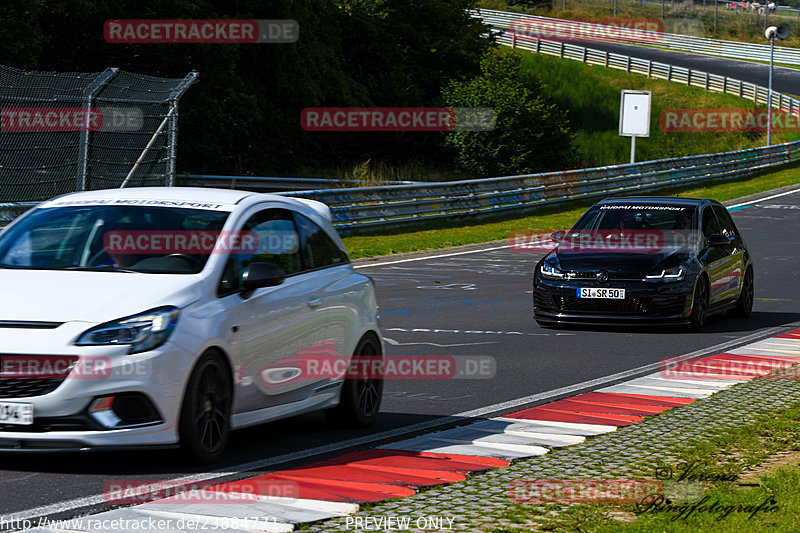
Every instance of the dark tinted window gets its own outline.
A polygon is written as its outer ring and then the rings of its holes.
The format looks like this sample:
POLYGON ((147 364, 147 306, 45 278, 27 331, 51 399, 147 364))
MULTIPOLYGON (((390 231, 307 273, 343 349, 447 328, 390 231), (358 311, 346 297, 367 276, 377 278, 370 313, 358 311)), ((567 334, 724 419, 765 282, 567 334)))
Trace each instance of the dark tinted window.
POLYGON ((572 231, 582 230, 659 230, 690 229, 692 225, 693 209, 682 205, 612 204, 607 204, 594 208, 586 213, 572 229, 572 231))
POLYGON ((300 233, 303 251, 303 255, 306 262, 306 268, 313 269, 334 265, 342 264, 348 262, 348 257, 336 244, 328 235, 324 230, 312 221, 304 216, 296 213, 295 215, 300 233))
POLYGON ((717 234, 721 233, 720 228, 712 209, 710 206, 706 206, 703 210, 702 215, 702 223, 701 225, 702 231, 705 237, 708 237, 713 234, 717 234))
POLYGON ((717 216, 718 221, 721 227, 721 232, 728 237, 736 237, 736 228, 727 210, 722 206, 718 205, 714 205, 713 208, 717 216))

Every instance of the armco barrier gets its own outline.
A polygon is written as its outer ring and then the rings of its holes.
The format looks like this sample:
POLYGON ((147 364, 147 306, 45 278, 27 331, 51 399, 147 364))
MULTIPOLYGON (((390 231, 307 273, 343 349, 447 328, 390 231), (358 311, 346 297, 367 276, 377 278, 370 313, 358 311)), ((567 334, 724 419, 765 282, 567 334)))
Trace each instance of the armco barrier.
MULTIPOLYGON (((267 192, 304 190, 312 190, 322 188, 330 188, 342 186, 342 180, 337 179, 315 178, 271 177, 239 176, 207 175, 189 175, 179 179, 184 186, 208 187, 238 189, 250 191, 267 192)), ((390 181, 386 184, 411 184, 416 182, 406 181, 390 181)))
POLYGON ((800 141, 779 145, 715 154, 666 159, 632 164, 507 177, 436 183, 312 191, 298 191, 281 194, 318 200, 330 205, 336 227, 344 234, 359 229, 396 226, 429 220, 499 213, 577 199, 598 197, 687 184, 703 180, 723 178, 733 179, 800 160, 800 141))
MULTIPOLYGON (((624 38, 606 38, 602 40, 635 44, 640 44, 673 50, 734 59, 769 61, 770 55, 770 46, 766 44, 750 43, 720 40, 679 34, 659 33, 656 41, 650 36, 638 41, 633 33, 626 33, 624 38)), ((472 12, 474 16, 495 27, 508 29, 515 25, 522 26, 526 20, 536 23, 546 24, 561 20, 545 17, 524 14, 483 9, 477 9, 472 12)), ((800 49, 780 46, 776 46, 774 60, 779 63, 794 65, 800 65, 800 49)), ((610 35, 619 34, 619 31, 603 31, 603 25, 573 20, 575 21, 564 21, 586 30, 585 34, 610 35)))
MULTIPOLYGON (((686 184, 704 180, 724 178, 733 179, 800 160, 800 141, 778 145, 714 154, 665 159, 631 164, 487 179, 373 187, 284 192, 277 194, 318 200, 329 205, 337 229, 344 234, 360 229, 397 226, 430 220, 492 214, 573 200, 621 194, 686 184)), ((36 203, 0 204, 0 221, 7 222, 34 206, 36 203)))

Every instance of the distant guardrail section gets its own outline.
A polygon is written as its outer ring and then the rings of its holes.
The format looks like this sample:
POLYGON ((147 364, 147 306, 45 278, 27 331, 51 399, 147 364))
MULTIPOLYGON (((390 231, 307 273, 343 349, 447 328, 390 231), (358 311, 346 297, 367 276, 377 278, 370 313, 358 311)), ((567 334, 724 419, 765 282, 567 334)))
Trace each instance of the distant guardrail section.
MULTIPOLYGON (((570 43, 540 39, 529 39, 504 31, 495 37, 499 44, 547 55, 557 56, 566 59, 576 60, 589 64, 598 65, 666 80, 711 91, 729 94, 752 100, 757 104, 766 104, 768 100, 768 88, 763 86, 729 77, 689 68, 677 66, 605 51, 598 50, 570 43)), ((772 107, 784 110, 790 114, 800 114, 800 98, 784 94, 773 90, 772 107)))
MULTIPOLYGON (((475 9, 472 14, 486 23, 499 28, 510 29, 520 37, 527 36, 531 33, 525 26, 527 20, 539 27, 545 28, 557 22, 568 23, 575 26, 577 32, 583 35, 605 36, 597 39, 630 44, 638 44, 678 51, 735 59, 762 61, 770 61, 770 48, 768 44, 749 43, 721 40, 688 35, 665 33, 658 33, 656 38, 652 32, 640 32, 637 40, 637 32, 621 32, 616 27, 575 20, 567 20, 516 13, 484 9, 475 9)), ((800 49, 781 46, 775 46, 775 62, 800 66, 800 49)))

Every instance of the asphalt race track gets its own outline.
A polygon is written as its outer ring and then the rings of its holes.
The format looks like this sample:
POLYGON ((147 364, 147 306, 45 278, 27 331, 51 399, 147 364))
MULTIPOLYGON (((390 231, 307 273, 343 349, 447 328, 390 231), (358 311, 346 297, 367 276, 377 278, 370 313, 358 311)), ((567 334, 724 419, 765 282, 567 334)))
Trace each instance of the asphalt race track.
MULTIPOLYGON (((800 260, 800 190, 774 198, 768 198, 733 209, 734 217, 754 256, 756 292, 755 309, 750 319, 712 318, 703 333, 689 333, 679 329, 541 329, 531 318, 531 275, 540 254, 520 253, 504 248, 373 265, 360 269, 376 281, 387 351, 391 355, 428 356, 435 355, 492 357, 496 365, 496 374, 490 379, 457 379, 389 380, 386 384, 383 412, 377 425, 369 431, 341 431, 330 428, 319 413, 235 432, 219 474, 183 467, 179 450, 78 454, 0 454, 1 517, 47 505, 46 514, 65 518, 78 509, 103 508, 103 486, 108 481, 170 479, 189 474, 230 479, 244 476, 244 470, 274 470, 285 453, 295 463, 309 460, 302 452, 323 445, 322 455, 335 455, 357 444, 363 449, 377 444, 368 437, 416 424, 441 423, 441 416, 482 409, 488 415, 546 402, 529 399, 505 405, 494 405, 571 386, 572 393, 593 386, 587 382, 654 363, 662 359, 768 336, 800 320, 800 297, 795 289, 800 281, 796 266, 800 260), (342 442, 365 436, 359 443, 342 442)), ((38 516, 44 512, 31 510, 27 515, 38 516)))
MULTIPOLYGON (((609 52, 627 55, 633 57, 707 72, 761 85, 767 88, 769 67, 765 64, 741 60, 737 60, 673 51, 668 51, 649 47, 597 41, 580 40, 571 44, 609 52)), ((773 90, 787 94, 800 95, 800 70, 776 66, 773 75, 773 90)))

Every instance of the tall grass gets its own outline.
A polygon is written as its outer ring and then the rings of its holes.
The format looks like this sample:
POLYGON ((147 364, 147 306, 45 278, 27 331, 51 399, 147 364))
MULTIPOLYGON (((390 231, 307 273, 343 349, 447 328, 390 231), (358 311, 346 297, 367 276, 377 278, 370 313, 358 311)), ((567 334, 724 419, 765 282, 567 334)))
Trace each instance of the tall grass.
MULTIPOLYGON (((650 138, 637 139, 636 157, 638 161, 729 151, 765 145, 765 133, 678 133, 662 131, 658 120, 663 109, 702 108, 756 108, 752 101, 681 85, 663 80, 649 79, 644 76, 522 51, 524 55, 523 66, 542 80, 542 91, 563 109, 569 110, 565 117, 577 132, 576 147, 579 153, 579 167, 590 167, 626 163, 630 157, 630 138, 618 136, 620 93, 621 89, 650 90, 652 95, 650 138)), ((773 133, 773 142, 777 143, 800 139, 800 133, 773 133)))

